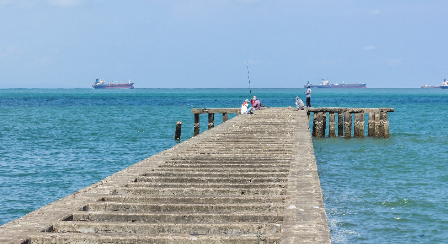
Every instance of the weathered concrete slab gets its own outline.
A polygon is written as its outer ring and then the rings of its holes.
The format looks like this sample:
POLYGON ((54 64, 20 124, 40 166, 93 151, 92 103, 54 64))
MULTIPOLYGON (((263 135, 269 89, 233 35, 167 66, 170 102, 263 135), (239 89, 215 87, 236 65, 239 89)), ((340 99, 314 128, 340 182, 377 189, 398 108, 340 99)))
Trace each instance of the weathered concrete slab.
POLYGON ((167 196, 154 196, 150 195, 142 196, 135 196, 111 195, 102 198, 100 202, 114 202, 127 203, 131 202, 138 203, 189 203, 204 204, 208 204, 229 203, 227 204, 238 203, 240 204, 245 203, 284 203, 286 198, 287 197, 280 195, 256 196, 190 196, 175 196, 171 195, 167 196))
POLYGON ((260 214, 255 212, 251 214, 243 213, 242 214, 234 213, 227 214, 223 213, 184 213, 180 214, 179 212, 169 213, 135 213, 103 212, 99 211, 97 212, 82 212, 74 213, 72 219, 74 221, 88 221, 111 222, 134 222, 157 223, 175 223, 180 224, 185 223, 189 224, 194 223, 222 223, 231 222, 235 223, 250 222, 256 222, 281 223, 283 220, 283 216, 280 216, 276 213, 264 213, 260 214))
POLYGON ((256 243, 263 244, 280 244, 280 238, 276 236, 262 235, 258 237, 253 235, 242 235, 238 236, 222 235, 216 235, 212 236, 199 234, 199 233, 192 235, 173 235, 145 236, 137 236, 134 234, 121 235, 107 234, 103 235, 93 234, 80 234, 66 233, 62 234, 58 233, 59 234, 34 234, 31 239, 34 239, 33 243, 42 244, 60 244, 65 243, 82 244, 89 240, 91 244, 145 244, 149 243, 166 244, 211 244, 209 243, 218 244, 252 244, 256 243))
MULTIPOLYGON (((99 182, 0 227, 0 243, 193 243, 331 243, 317 170, 306 111, 297 111, 285 108, 271 108, 257 111, 251 115, 241 115, 174 147, 142 161, 99 182)), ((226 110, 199 109, 195 113, 230 112, 226 110)))

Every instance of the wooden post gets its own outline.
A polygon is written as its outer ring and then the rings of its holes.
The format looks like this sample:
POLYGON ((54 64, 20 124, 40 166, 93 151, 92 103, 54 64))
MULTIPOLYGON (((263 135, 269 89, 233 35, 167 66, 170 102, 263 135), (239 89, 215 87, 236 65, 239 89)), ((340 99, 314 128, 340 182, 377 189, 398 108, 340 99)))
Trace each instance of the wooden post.
POLYGON ((223 123, 227 121, 228 119, 228 113, 223 113, 223 123))
MULTIPOLYGON (((310 113, 307 109, 308 122, 310 122, 310 113)), ((314 128, 314 127, 313 126, 313 128, 314 128)))
POLYGON ((340 137, 344 136, 344 126, 343 117, 343 113, 338 113, 338 136, 342 136, 340 137))
POLYGON ((383 124, 384 130, 384 137, 386 138, 390 138, 389 129, 388 114, 387 112, 383 112, 383 120, 384 126, 383 124))
POLYGON ((179 120, 176 124, 175 136, 175 140, 180 140, 181 134, 181 130, 182 122, 180 121, 179 120))
POLYGON ((312 135, 314 137, 316 137, 316 128, 317 118, 317 114, 316 111, 313 115, 313 120, 312 135))
POLYGON ((375 129, 374 128, 375 133, 375 137, 380 137, 380 114, 378 113, 374 113, 375 129))
POLYGON ((210 129, 214 128, 214 113, 208 113, 208 129, 210 129))
POLYGON ((194 114, 194 136, 198 135, 200 132, 200 123, 199 114, 194 114))
POLYGON ((329 115, 329 137, 336 137, 335 128, 335 114, 334 112, 330 112, 329 115))
POLYGON ((352 115, 347 111, 345 111, 344 114, 344 130, 345 138, 350 138, 351 136, 352 119, 352 115))
POLYGON ((324 133, 323 126, 323 114, 322 112, 321 112, 314 113, 314 114, 316 118, 315 123, 315 136, 318 138, 323 138, 324 136, 323 131, 324 133))
POLYGON ((359 112, 361 113, 355 113, 355 120, 354 127, 355 125, 354 132, 354 137, 364 137, 364 127, 365 123, 363 122, 365 121, 364 116, 364 112, 359 112))
POLYGON ((368 122, 368 137, 375 137, 375 123, 374 112, 370 111, 369 113, 368 122))

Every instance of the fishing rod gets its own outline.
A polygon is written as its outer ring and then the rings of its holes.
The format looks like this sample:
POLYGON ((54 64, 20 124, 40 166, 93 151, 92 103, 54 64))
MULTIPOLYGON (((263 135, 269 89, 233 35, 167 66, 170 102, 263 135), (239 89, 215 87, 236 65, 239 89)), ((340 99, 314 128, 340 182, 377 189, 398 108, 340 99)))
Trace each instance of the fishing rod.
POLYGON ((248 98, 251 98, 252 97, 251 92, 250 80, 249 71, 248 64, 248 60, 246 60, 247 67, 248 81, 250 93, 250 97, 248 98))

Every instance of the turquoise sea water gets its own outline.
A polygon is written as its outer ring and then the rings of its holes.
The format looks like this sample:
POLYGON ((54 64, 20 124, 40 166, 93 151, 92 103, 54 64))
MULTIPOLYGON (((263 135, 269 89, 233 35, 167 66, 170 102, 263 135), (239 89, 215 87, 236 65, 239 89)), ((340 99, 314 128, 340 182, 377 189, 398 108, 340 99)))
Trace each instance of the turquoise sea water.
MULTIPOLYGON (((193 116, 190 112, 191 108, 238 107, 249 95, 247 89, 144 89, 122 90, 62 89, 0 89, 0 224, 6 223, 102 179, 139 161, 175 145, 174 132, 176 121, 182 121, 182 142, 193 135, 193 116)), ((447 118, 448 90, 434 89, 313 89, 312 107, 394 107, 396 112, 389 114, 391 139, 359 138, 335 138, 313 139, 327 214, 330 223, 332 242, 337 243, 440 243, 448 239, 447 229, 448 223, 447 197, 448 127, 447 118)), ((295 95, 303 95, 304 89, 252 89, 252 94, 257 96, 266 106, 279 107, 294 106, 295 95)), ((207 129, 207 118, 204 114, 201 118, 201 132, 207 129)), ((215 124, 222 122, 220 115, 215 115, 215 124)))

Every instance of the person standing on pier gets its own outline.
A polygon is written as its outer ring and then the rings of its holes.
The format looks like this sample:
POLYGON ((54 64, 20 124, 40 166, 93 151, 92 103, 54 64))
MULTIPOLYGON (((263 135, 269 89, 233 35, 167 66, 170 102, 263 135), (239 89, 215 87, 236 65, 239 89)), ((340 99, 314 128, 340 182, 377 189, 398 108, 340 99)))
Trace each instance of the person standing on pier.
POLYGON ((311 92, 310 85, 307 85, 307 91, 305 92, 306 96, 306 105, 307 107, 311 107, 311 101, 310 103, 311 97, 311 92))

